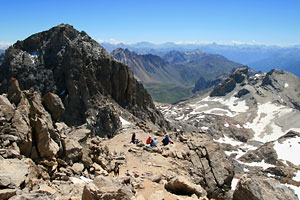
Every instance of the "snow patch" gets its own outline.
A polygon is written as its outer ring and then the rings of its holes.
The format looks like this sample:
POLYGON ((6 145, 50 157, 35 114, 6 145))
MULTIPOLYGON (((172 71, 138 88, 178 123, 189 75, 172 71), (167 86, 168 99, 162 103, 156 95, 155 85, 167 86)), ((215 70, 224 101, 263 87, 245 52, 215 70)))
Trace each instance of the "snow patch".
POLYGON ((86 185, 84 184, 94 181, 85 177, 81 176, 80 178, 73 177, 69 177, 69 179, 73 184, 78 185, 86 185))
POLYGON ((264 162, 264 160, 262 160, 262 161, 258 163, 258 162, 245 163, 240 161, 237 161, 245 165, 255 167, 261 167, 265 170, 270 167, 275 167, 275 166, 264 162))
MULTIPOLYGON (((227 107, 228 110, 222 109, 222 111, 227 113, 226 116, 233 117, 241 113, 242 113, 246 112, 249 108, 246 104, 246 100, 240 101, 240 99, 236 97, 232 97, 228 99, 227 99, 220 97, 209 97, 209 96, 201 100, 204 101, 210 101, 217 102, 227 107)), ((216 108, 213 108, 213 109, 205 111, 207 113, 208 111, 209 115, 212 111, 212 110, 216 110, 216 108)), ((222 108, 217 108, 220 109, 222 108)), ((214 112, 213 114, 215 114, 214 112)), ((225 115, 224 113, 223 115, 225 115)))
POLYGON ((296 195, 297 195, 299 199, 300 197, 300 187, 298 187, 293 185, 287 184, 283 184, 288 187, 289 187, 289 188, 294 190, 296 195))
POLYGON ((204 126, 200 128, 204 131, 205 131, 209 129, 209 127, 206 127, 204 126))
POLYGON ((273 123, 270 124, 274 119, 284 115, 290 112, 292 112, 293 109, 282 106, 278 106, 269 102, 268 103, 262 104, 258 104, 257 115, 255 119, 251 122, 252 123, 248 122, 243 126, 246 128, 252 129, 255 133, 254 138, 252 139, 263 142, 267 142, 278 139, 280 136, 284 135, 284 133, 280 127, 273 123), (268 125, 275 130, 269 135, 264 135, 266 129, 268 125))
POLYGON ((240 179, 234 178, 232 180, 231 186, 231 190, 235 191, 233 190, 235 190, 239 180, 240 179))
POLYGON ((287 88, 289 86, 288 83, 285 83, 284 87, 287 88))
MULTIPOLYGON (((279 143, 277 140, 274 144, 274 148, 278 156, 278 159, 280 159, 292 162, 295 165, 300 165, 299 148, 300 150, 300 137, 296 137, 298 138, 291 138, 286 140, 282 143, 279 143)), ((298 177, 300 180, 300 175, 298 172, 298 177)))
POLYGON ((298 170, 295 177, 292 179, 298 182, 300 182, 300 170, 298 170))
POLYGON ((245 143, 240 142, 228 137, 225 135, 225 136, 220 138, 217 140, 214 139, 214 141, 220 143, 231 144, 233 146, 240 146, 244 144, 245 143))
POLYGON ((120 116, 120 120, 122 124, 122 126, 125 126, 123 127, 128 126, 132 124, 120 116))

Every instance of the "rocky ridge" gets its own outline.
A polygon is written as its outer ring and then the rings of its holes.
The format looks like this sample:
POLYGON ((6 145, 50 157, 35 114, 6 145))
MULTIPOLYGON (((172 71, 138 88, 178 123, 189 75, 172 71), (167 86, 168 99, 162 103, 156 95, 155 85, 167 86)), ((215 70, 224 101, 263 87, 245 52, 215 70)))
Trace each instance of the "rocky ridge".
MULTIPOLYGON (((43 95, 49 92, 59 95, 66 109, 60 118, 68 125, 80 125, 84 123, 88 120, 92 126, 97 126, 102 123, 103 118, 110 118, 118 124, 120 123, 115 115, 115 107, 120 106, 129 111, 136 117, 147 120, 162 127, 167 125, 163 117, 153 104, 151 97, 142 86, 134 77, 130 69, 126 66, 114 60, 96 41, 92 39, 83 31, 79 32, 69 25, 62 24, 46 31, 32 35, 23 41, 19 41, 7 49, 3 63, 0 67, 2 72, 0 78, 1 82, 0 89, 1 93, 6 92, 12 78, 16 78, 19 82, 22 90, 27 90, 33 88, 43 95), (103 109, 103 113, 98 111, 103 109)), ((96 129, 97 134, 102 134, 100 130, 96 129)), ((114 128, 117 129, 119 125, 114 128)))

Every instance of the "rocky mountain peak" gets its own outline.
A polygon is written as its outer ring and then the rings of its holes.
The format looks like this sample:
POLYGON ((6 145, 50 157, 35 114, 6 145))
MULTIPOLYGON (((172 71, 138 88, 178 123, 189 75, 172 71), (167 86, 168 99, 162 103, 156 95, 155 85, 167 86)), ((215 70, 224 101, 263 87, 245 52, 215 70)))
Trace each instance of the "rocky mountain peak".
MULTIPOLYGON (((116 61, 107 53, 105 49, 83 31, 79 32, 73 26, 66 24, 62 24, 48 30, 32 35, 23 41, 19 41, 7 50, 5 56, 5 60, 1 67, 2 74, 0 76, 0 92, 3 93, 7 91, 11 78, 15 78, 18 80, 21 90, 25 90, 33 88, 43 95, 49 92, 59 95, 65 107, 65 111, 61 118, 69 125, 79 125, 85 123, 87 118, 92 119, 92 124, 99 124, 101 116, 99 112, 102 108, 106 110, 107 115, 102 117, 110 119, 114 119, 115 110, 119 111, 118 106, 128 110, 136 117, 150 121, 161 126, 167 125, 163 117, 153 104, 151 97, 140 83, 138 83, 129 67, 116 61), (108 104, 114 104, 114 106, 104 107, 108 104)), ((107 128, 111 130, 115 129, 107 128)))
POLYGON ((210 95, 211 97, 216 96, 224 96, 232 91, 233 91, 236 86, 236 84, 239 84, 248 79, 248 67, 240 67, 242 68, 237 68, 230 76, 221 83, 216 86, 211 92, 210 95))

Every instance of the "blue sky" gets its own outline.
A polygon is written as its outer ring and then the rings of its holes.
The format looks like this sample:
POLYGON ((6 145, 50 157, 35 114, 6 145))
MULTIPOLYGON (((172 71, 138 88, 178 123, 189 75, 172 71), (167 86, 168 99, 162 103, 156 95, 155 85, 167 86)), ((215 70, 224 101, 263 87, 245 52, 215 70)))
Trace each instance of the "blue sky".
POLYGON ((146 41, 157 43, 170 42, 212 42, 228 44, 241 43, 277 45, 289 45, 300 44, 300 0, 293 0, 200 0, 151 0, 146 1, 138 0, 89 0, 83 1, 71 0, 1 0, 0 44, 12 43, 18 40, 22 40, 34 33, 46 30, 61 23, 69 23, 79 30, 85 30, 93 39, 115 42, 121 41, 131 43, 146 41))

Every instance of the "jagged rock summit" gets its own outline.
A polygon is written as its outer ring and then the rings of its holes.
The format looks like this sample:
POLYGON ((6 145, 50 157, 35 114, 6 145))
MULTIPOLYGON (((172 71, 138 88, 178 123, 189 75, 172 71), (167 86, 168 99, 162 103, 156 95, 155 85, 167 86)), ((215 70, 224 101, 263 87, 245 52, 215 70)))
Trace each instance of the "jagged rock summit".
POLYGON ((49 92, 59 95, 65 107, 65 112, 60 118, 69 125, 79 125, 85 123, 87 118, 93 126, 100 125, 105 126, 103 119, 109 119, 115 122, 115 128, 106 127, 108 133, 119 127, 120 122, 116 113, 120 114, 118 106, 128 110, 135 116, 144 120, 150 121, 155 124, 161 126, 166 126, 167 124, 163 117, 153 104, 151 97, 140 83, 138 83, 129 67, 116 61, 107 53, 105 49, 83 31, 79 32, 70 25, 66 24, 61 24, 46 31, 35 34, 22 41, 18 41, 14 45, 7 49, 3 63, 0 67, 2 72, 0 76, 1 83, 0 88, 1 93, 6 92, 12 78, 16 78, 19 82, 21 90, 25 90, 33 88, 43 95, 49 92))

